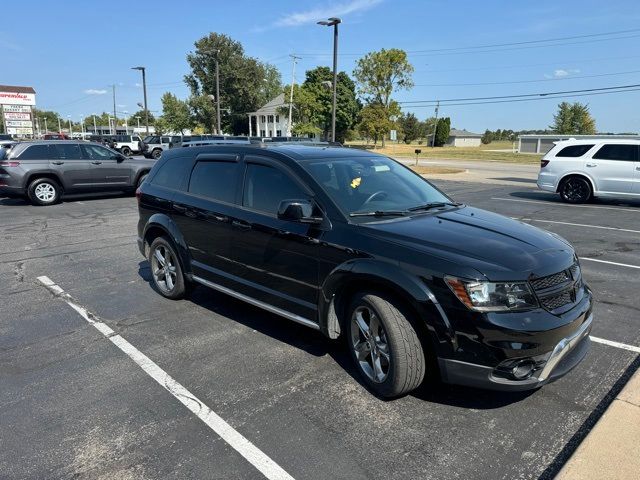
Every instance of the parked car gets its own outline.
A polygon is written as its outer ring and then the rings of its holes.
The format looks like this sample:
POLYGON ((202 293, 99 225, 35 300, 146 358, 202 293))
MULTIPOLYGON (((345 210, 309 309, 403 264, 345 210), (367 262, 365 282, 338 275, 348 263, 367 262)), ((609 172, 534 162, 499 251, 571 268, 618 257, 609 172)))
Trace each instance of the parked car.
POLYGON ((56 133, 58 134, 46 134, 42 136, 43 140, 67 140, 70 138, 66 135, 61 133, 56 133))
POLYGON ((595 197, 640 198, 640 140, 627 140, 599 139, 581 140, 572 139, 558 142, 542 159, 537 184, 540 189, 560 194, 563 201, 571 203, 584 203, 595 197))
POLYGON ((40 141, 22 142, 13 147, 0 162, 0 196, 17 197, 27 197, 34 205, 51 205, 57 203, 64 194, 113 191, 133 191, 144 179, 154 163, 147 160, 136 160, 126 157, 122 154, 98 144, 81 141, 59 141, 40 141))
POLYGON ((580 264, 570 243, 556 235, 494 213, 456 203, 419 175, 390 158, 354 149, 267 144, 200 147, 166 151, 137 191, 139 207, 138 243, 141 253, 149 260, 154 288, 168 299, 182 298, 194 284, 203 285, 319 331, 331 339, 344 336, 357 371, 372 391, 387 398, 404 394, 419 386, 427 374, 438 374, 447 382, 501 390, 532 390, 563 375, 577 365, 587 352, 592 321, 592 294, 582 278, 580 264))
POLYGON ((111 137, 114 144, 113 148, 129 158, 133 153, 142 154, 144 151, 144 143, 139 135, 115 135, 111 137))
POLYGON ((145 147, 143 155, 147 158, 159 159, 163 151, 168 150, 173 144, 178 142, 181 140, 181 136, 173 135, 175 136, 166 136, 153 135, 147 137, 143 140, 145 147))

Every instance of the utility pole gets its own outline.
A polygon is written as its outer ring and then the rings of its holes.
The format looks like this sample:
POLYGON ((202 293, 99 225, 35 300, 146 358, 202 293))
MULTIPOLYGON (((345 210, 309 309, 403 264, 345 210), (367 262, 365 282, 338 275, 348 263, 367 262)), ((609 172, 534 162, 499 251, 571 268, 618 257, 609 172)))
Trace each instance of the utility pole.
POLYGON ((297 61, 302 58, 294 55, 289 55, 292 59, 292 77, 290 93, 289 112, 287 130, 287 137, 292 137, 292 118, 293 96, 295 80, 295 68, 297 61))
POLYGON ((44 120, 45 128, 45 134, 48 133, 47 120, 47 118, 45 117, 42 119, 44 120))
POLYGON ((216 90, 216 103, 217 113, 216 111, 217 118, 217 122, 218 134, 222 134, 221 124, 220 107, 219 79, 219 65, 218 56, 220 51, 219 48, 216 52, 215 62, 216 90))
POLYGON ((437 101, 437 104, 435 108, 435 121, 433 134, 432 139, 432 148, 435 147, 435 139, 438 121, 439 103, 439 101, 437 101))
POLYGON ((95 113, 94 112, 93 117, 94 131, 94 135, 97 135, 96 117, 95 113))
POLYGON ((116 105, 116 101, 115 84, 112 85, 113 93, 113 105, 114 121, 114 125, 113 134, 117 134, 117 118, 116 105))

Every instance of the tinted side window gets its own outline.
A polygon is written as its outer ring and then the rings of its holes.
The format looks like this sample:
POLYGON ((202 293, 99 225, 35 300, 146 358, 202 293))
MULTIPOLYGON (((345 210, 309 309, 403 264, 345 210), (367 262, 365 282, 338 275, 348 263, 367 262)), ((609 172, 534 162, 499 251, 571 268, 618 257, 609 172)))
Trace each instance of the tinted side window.
POLYGON ((237 162, 215 161, 198 161, 192 172, 189 185, 189 192, 230 203, 234 201, 237 178, 238 165, 237 162))
POLYGON ((180 189, 185 175, 191 163, 188 159, 182 158, 176 158, 174 157, 162 164, 157 172, 151 180, 152 184, 176 190, 180 189))
POLYGON ((49 145, 44 144, 40 145, 34 145, 30 146, 20 154, 18 158, 22 160, 39 159, 47 159, 51 158, 52 153, 49 149, 49 145))
POLYGON ((84 154, 85 158, 96 160, 106 160, 111 159, 112 155, 114 155, 112 151, 100 146, 94 145, 83 145, 84 154))
POLYGON ((164 143, 169 143, 170 141, 170 137, 161 137, 161 142, 164 143))
POLYGON ((275 168, 268 166, 256 164, 248 164, 247 167, 244 181, 243 198, 243 206, 268 213, 272 215, 276 215, 281 201, 287 199, 301 199, 309 197, 292 179, 283 172, 275 168))
POLYGON ((605 159, 625 161, 637 161, 638 147, 637 145, 623 144, 605 144, 593 156, 594 159, 605 159))
POLYGON ((556 155, 556 157, 581 157, 595 145, 590 144, 588 145, 576 145, 568 146, 559 151, 556 155))
POLYGON ((59 159, 66 160, 78 160, 82 159, 82 156, 79 144, 55 144, 49 146, 51 151, 56 152, 54 156, 59 159))

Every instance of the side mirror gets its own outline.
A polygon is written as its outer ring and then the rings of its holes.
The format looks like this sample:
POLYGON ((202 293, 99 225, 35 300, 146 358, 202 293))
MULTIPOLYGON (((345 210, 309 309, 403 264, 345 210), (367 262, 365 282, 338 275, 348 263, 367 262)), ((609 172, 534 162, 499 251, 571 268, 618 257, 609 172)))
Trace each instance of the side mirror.
POLYGON ((123 162, 127 157, 121 154, 117 154, 113 156, 117 161, 119 163, 123 162))
POLYGON ((312 202, 308 200, 283 200, 280 204, 278 211, 278 219, 303 223, 314 224, 320 224, 324 218, 313 216, 314 207, 312 202))

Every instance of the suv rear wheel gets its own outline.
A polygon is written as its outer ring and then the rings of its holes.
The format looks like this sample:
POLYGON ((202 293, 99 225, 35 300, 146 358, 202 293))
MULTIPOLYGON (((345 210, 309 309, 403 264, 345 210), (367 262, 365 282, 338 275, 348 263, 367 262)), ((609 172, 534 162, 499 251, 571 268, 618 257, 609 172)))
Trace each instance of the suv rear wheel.
POLYGON ((28 197, 33 204, 43 206, 56 204, 60 200, 61 192, 61 188, 57 182, 49 178, 37 178, 32 180, 28 187, 28 197))
POLYGON ((126 156, 130 156, 132 152, 130 148, 126 146, 125 146, 121 149, 121 153, 126 156))
POLYGON ((152 157, 155 159, 159 159, 162 153, 162 150, 158 148, 152 150, 152 157))
POLYGON ((568 203, 584 203, 590 200, 592 193, 592 189, 589 181, 582 177, 576 176, 568 178, 562 182, 559 191, 562 200, 568 203))
POLYGON ((175 250, 171 242, 165 237, 160 236, 153 241, 149 249, 149 255, 148 259, 150 264, 152 277, 154 284, 160 293, 164 296, 171 299, 178 299, 184 297, 186 290, 185 285, 185 281, 179 260, 175 250))
POLYGON ((370 293, 361 293, 356 295, 349 310, 349 324, 346 329, 349 350, 362 378, 373 391, 384 397, 396 397, 407 393, 418 387, 424 379, 426 362, 421 343, 415 330, 409 321, 393 302, 370 293))

